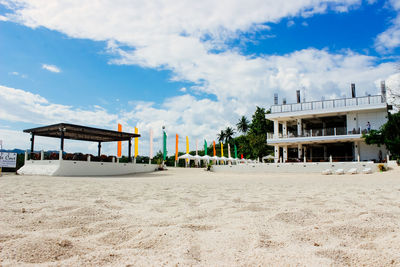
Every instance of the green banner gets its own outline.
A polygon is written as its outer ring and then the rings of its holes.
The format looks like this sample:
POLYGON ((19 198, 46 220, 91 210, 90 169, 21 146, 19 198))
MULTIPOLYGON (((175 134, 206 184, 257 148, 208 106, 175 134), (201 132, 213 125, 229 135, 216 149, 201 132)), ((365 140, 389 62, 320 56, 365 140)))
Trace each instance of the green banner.
POLYGON ((204 140, 204 145, 205 155, 207 155, 207 142, 208 141, 204 140))
POLYGON ((163 160, 166 161, 167 153, 167 135, 165 131, 163 131, 163 160))
POLYGON ((234 147, 234 151, 236 160, 238 158, 237 155, 237 148, 235 144, 234 147))

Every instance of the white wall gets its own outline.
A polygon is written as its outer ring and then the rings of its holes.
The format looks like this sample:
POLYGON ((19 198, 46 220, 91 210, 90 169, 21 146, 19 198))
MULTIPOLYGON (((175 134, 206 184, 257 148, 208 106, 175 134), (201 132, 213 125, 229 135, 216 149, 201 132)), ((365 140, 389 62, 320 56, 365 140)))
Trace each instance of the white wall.
POLYGON ((136 173, 151 172, 155 171, 159 165, 151 164, 118 163, 104 162, 73 161, 61 160, 63 161, 53 160, 30 160, 25 162, 24 166, 18 170, 18 174, 31 175, 61 176, 102 176, 123 175, 136 173))
POLYGON ((387 151, 384 145, 383 145, 379 147, 376 145, 368 145, 364 142, 360 142, 359 146, 360 152, 360 160, 363 161, 375 160, 379 160, 379 151, 382 151, 382 159, 386 159, 387 153, 387 151))
POLYGON ((339 169, 343 169, 346 172, 352 168, 356 168, 358 173, 362 173, 363 170, 367 168, 371 168, 371 171, 374 172, 378 171, 377 165, 372 162, 332 162, 334 163, 326 162, 320 162, 318 163, 270 163, 250 164, 228 165, 213 165, 211 168, 212 171, 217 172, 251 173, 249 172, 256 173, 320 173, 325 170, 328 169, 335 171, 339 169))
POLYGON ((379 129, 387 120, 387 114, 386 110, 378 110, 380 111, 370 112, 349 112, 347 115, 347 127, 348 131, 361 127, 362 130, 367 128, 367 122, 370 122, 371 126, 371 129, 379 129))

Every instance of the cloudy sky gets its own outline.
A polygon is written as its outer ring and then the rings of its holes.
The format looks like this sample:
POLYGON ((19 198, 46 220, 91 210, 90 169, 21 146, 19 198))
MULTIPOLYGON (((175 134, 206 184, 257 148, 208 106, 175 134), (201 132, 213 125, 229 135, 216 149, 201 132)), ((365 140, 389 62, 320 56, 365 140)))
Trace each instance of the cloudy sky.
MULTIPOLYGON (((398 64, 400 37, 400 1, 392 0, 385 1, 337 0, 328 1, 302 0, 191 1, 129 0, 96 1, 0 0, 0 136, 5 148, 29 148, 29 137, 22 133, 23 129, 59 122, 67 122, 117 130, 117 123, 122 123, 124 131, 130 131, 137 125, 141 134, 139 154, 148 155, 148 134, 150 127, 155 131, 155 151, 161 149, 161 127, 165 124, 169 137, 169 151, 173 154, 173 144, 176 132, 180 135, 182 144, 186 135, 191 139, 190 147, 194 150, 196 138, 200 144, 205 137, 210 143, 220 130, 235 125, 241 115, 251 116, 257 105, 268 109, 273 102, 274 92, 289 102, 295 101, 295 92, 298 88, 306 100, 326 99, 350 95, 350 84, 355 82, 358 95, 377 94, 381 80, 394 87, 398 79, 398 64)), ((97 144, 68 141, 65 150, 96 153, 97 144)), ((59 147, 57 140, 38 138, 36 149, 55 149, 59 147)), ((116 143, 104 147, 107 153, 116 154, 116 143)))

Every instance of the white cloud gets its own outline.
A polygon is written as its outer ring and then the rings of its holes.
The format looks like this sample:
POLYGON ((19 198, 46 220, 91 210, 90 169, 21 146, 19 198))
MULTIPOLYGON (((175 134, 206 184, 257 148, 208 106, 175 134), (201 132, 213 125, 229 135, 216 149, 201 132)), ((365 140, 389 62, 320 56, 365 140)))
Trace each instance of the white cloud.
POLYGON ((44 69, 54 73, 59 73, 61 72, 60 68, 54 65, 44 64, 42 64, 42 69, 44 69))
POLYGON ((187 88, 186 87, 182 87, 182 88, 178 90, 181 92, 186 92, 187 90, 187 88))
POLYGON ((292 20, 291 20, 287 22, 287 27, 291 27, 295 25, 295 22, 292 20))
POLYGON ((386 30, 377 36, 376 40, 375 41, 375 46, 376 50, 382 53, 387 53, 400 46, 400 13, 399 15, 400 7, 400 1, 398 0, 390 0, 389 2, 389 6, 395 10, 398 14, 396 18, 392 19, 390 27, 386 30))

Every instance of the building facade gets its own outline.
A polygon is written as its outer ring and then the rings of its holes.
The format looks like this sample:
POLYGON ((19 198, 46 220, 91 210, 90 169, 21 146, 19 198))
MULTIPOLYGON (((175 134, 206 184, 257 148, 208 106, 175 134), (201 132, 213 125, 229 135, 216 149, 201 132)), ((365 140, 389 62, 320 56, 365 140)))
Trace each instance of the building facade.
POLYGON ((272 105, 270 114, 265 117, 274 122, 274 132, 267 135, 267 141, 268 145, 274 146, 275 162, 296 162, 300 161, 313 162, 340 161, 371 161, 380 162, 386 158, 387 152, 385 146, 367 145, 361 135, 373 129, 379 129, 387 120, 388 115, 384 83, 382 83, 382 95, 356 97, 353 84, 352 98, 347 98, 306 102, 300 102, 299 90, 297 103, 292 104, 272 105))

